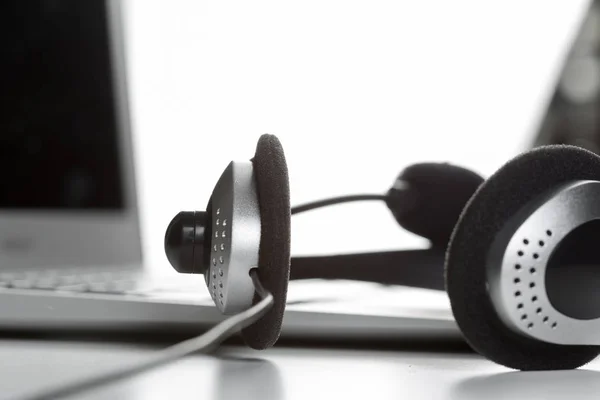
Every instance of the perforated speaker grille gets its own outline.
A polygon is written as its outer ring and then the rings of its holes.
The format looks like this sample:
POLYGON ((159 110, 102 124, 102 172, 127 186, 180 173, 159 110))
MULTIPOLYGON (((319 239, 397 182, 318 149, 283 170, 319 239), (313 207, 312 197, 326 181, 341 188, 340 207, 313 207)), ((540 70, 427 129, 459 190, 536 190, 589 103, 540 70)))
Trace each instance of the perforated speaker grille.
POLYGON ((230 257, 229 251, 230 247, 231 230, 228 228, 232 225, 229 223, 230 217, 225 208, 217 206, 215 213, 215 217, 213 220, 213 233, 210 260, 211 258, 211 276, 210 291, 214 301, 223 306, 223 302, 225 290, 226 277, 225 276, 226 266, 229 261, 230 257))
POLYGON ((552 230, 546 228, 545 232, 542 232, 534 237, 522 237, 521 244, 516 252, 516 258, 517 262, 514 265, 512 282, 514 287, 513 293, 516 304, 516 311, 523 326, 529 330, 539 327, 547 329, 556 329, 558 326, 558 322, 550 317, 547 309, 544 305, 539 294, 540 288, 543 288, 543 277, 541 272, 545 269, 539 264, 541 259, 548 259, 544 252, 551 246, 547 246, 552 236, 552 230))
POLYGON ((217 307, 222 313, 230 315, 243 311, 251 306, 254 293, 254 288, 249 273, 250 269, 257 266, 259 248, 261 236, 261 226, 260 215, 253 173, 253 167, 251 162, 244 161, 230 163, 221 176, 211 196, 212 222, 212 235, 210 245, 210 267, 207 284, 210 293, 217 307))

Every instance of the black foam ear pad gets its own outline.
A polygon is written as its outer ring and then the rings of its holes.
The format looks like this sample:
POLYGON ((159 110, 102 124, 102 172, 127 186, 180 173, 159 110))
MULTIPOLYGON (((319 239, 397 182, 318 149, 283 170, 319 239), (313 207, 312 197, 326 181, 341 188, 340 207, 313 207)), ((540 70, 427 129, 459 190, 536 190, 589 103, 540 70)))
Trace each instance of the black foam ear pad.
MULTIPOLYGON (((252 159, 256 181, 261 219, 261 236, 259 252, 258 273, 261 283, 274 296, 274 305, 268 313, 252 325, 242 330, 242 336, 246 344, 255 349, 265 349, 275 344, 279 337, 285 308, 290 270, 290 247, 291 215, 288 172, 284 152, 280 142, 274 135, 262 135, 258 142, 254 158, 252 159)), ((261 300, 255 295, 254 304, 261 300)))
POLYGON ((572 180, 600 180, 600 157, 589 151, 577 147, 557 145, 538 148, 518 156, 506 164, 478 188, 465 207, 453 232, 446 254, 445 271, 446 286, 455 318, 467 341, 473 349, 493 361, 508 367, 523 370, 547 370, 576 368, 594 359, 600 350, 595 346, 565 346, 542 342, 517 334, 504 325, 493 306, 486 287, 486 261, 492 242, 507 220, 525 205, 537 196, 561 183, 572 180))

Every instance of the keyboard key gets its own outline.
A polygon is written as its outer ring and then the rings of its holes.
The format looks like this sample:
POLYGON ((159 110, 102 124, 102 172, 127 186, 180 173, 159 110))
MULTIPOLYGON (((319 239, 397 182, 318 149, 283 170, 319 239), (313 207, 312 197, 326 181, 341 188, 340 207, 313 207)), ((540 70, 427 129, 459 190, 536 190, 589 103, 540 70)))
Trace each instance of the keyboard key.
POLYGON ((63 276, 59 276, 58 278, 61 286, 66 286, 73 285, 81 284, 85 283, 81 276, 77 275, 65 275, 63 276))
POLYGON ((103 293, 110 291, 110 284, 107 282, 91 282, 93 283, 89 283, 89 289, 88 289, 90 292, 103 293))
POLYGON ((136 286, 136 282, 131 280, 121 280, 113 282, 113 283, 115 290, 122 292, 127 292, 125 291, 133 290, 136 286))
POLYGON ((36 281, 35 282, 33 286, 36 289, 50 290, 55 289, 59 284, 59 280, 55 277, 44 277, 46 278, 41 278, 36 281))
POLYGON ((79 283, 81 284, 64 285, 58 286, 57 285, 56 290, 60 291, 81 292, 85 292, 89 290, 89 285, 84 283, 79 283))
POLYGON ((133 281, 113 281, 111 282, 95 282, 89 284, 89 291, 97 293, 118 294, 123 294, 128 293, 136 288, 137 283, 133 281))
POLYGON ((33 288, 34 284, 34 280, 24 279, 15 279, 17 280, 13 280, 10 282, 10 286, 21 289, 28 289, 33 288))

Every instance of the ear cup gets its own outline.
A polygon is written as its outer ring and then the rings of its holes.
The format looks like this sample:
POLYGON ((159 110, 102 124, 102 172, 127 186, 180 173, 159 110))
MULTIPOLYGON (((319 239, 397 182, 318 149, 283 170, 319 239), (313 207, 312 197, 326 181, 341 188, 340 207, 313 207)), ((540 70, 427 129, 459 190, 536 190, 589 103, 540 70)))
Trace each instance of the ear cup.
MULTIPOLYGON (((281 329, 286 302, 290 268, 291 215, 288 172, 284 151, 278 139, 273 135, 262 135, 258 142, 253 162, 261 217, 261 235, 259 251, 258 272, 262 284, 274 297, 274 304, 272 308, 266 315, 250 326, 242 330, 242 336, 246 344, 255 349, 265 349, 275 344, 279 337, 281 329)), ((253 302, 255 304, 260 300, 256 295, 253 302)))
POLYGON ((455 319, 470 346, 482 355, 495 362, 511 368, 523 370, 547 370, 576 368, 587 363, 596 357, 600 349, 594 346, 565 346, 541 342, 515 333, 507 327, 496 313, 486 287, 486 264, 488 253, 496 236, 508 219, 537 196, 561 183, 572 180, 600 180, 600 157, 589 151, 577 147, 557 145, 541 147, 521 155, 506 164, 478 188, 463 210, 451 237, 446 256, 445 267, 446 286, 455 319))

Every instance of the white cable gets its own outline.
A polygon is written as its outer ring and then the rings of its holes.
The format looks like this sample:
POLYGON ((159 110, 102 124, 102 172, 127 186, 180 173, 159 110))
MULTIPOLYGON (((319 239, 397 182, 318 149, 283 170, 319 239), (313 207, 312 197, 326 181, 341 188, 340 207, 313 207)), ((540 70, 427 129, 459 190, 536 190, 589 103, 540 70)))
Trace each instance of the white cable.
POLYGON ((270 309, 274 302, 273 296, 265 290, 258 278, 256 268, 249 271, 257 293, 262 300, 250 308, 225 320, 201 335, 188 339, 159 351, 144 361, 100 375, 85 379, 37 394, 21 397, 20 400, 46 400, 66 397, 123 379, 150 369, 182 358, 190 354, 199 352, 208 353, 215 349, 218 345, 232 334, 250 325, 258 320, 270 309))

